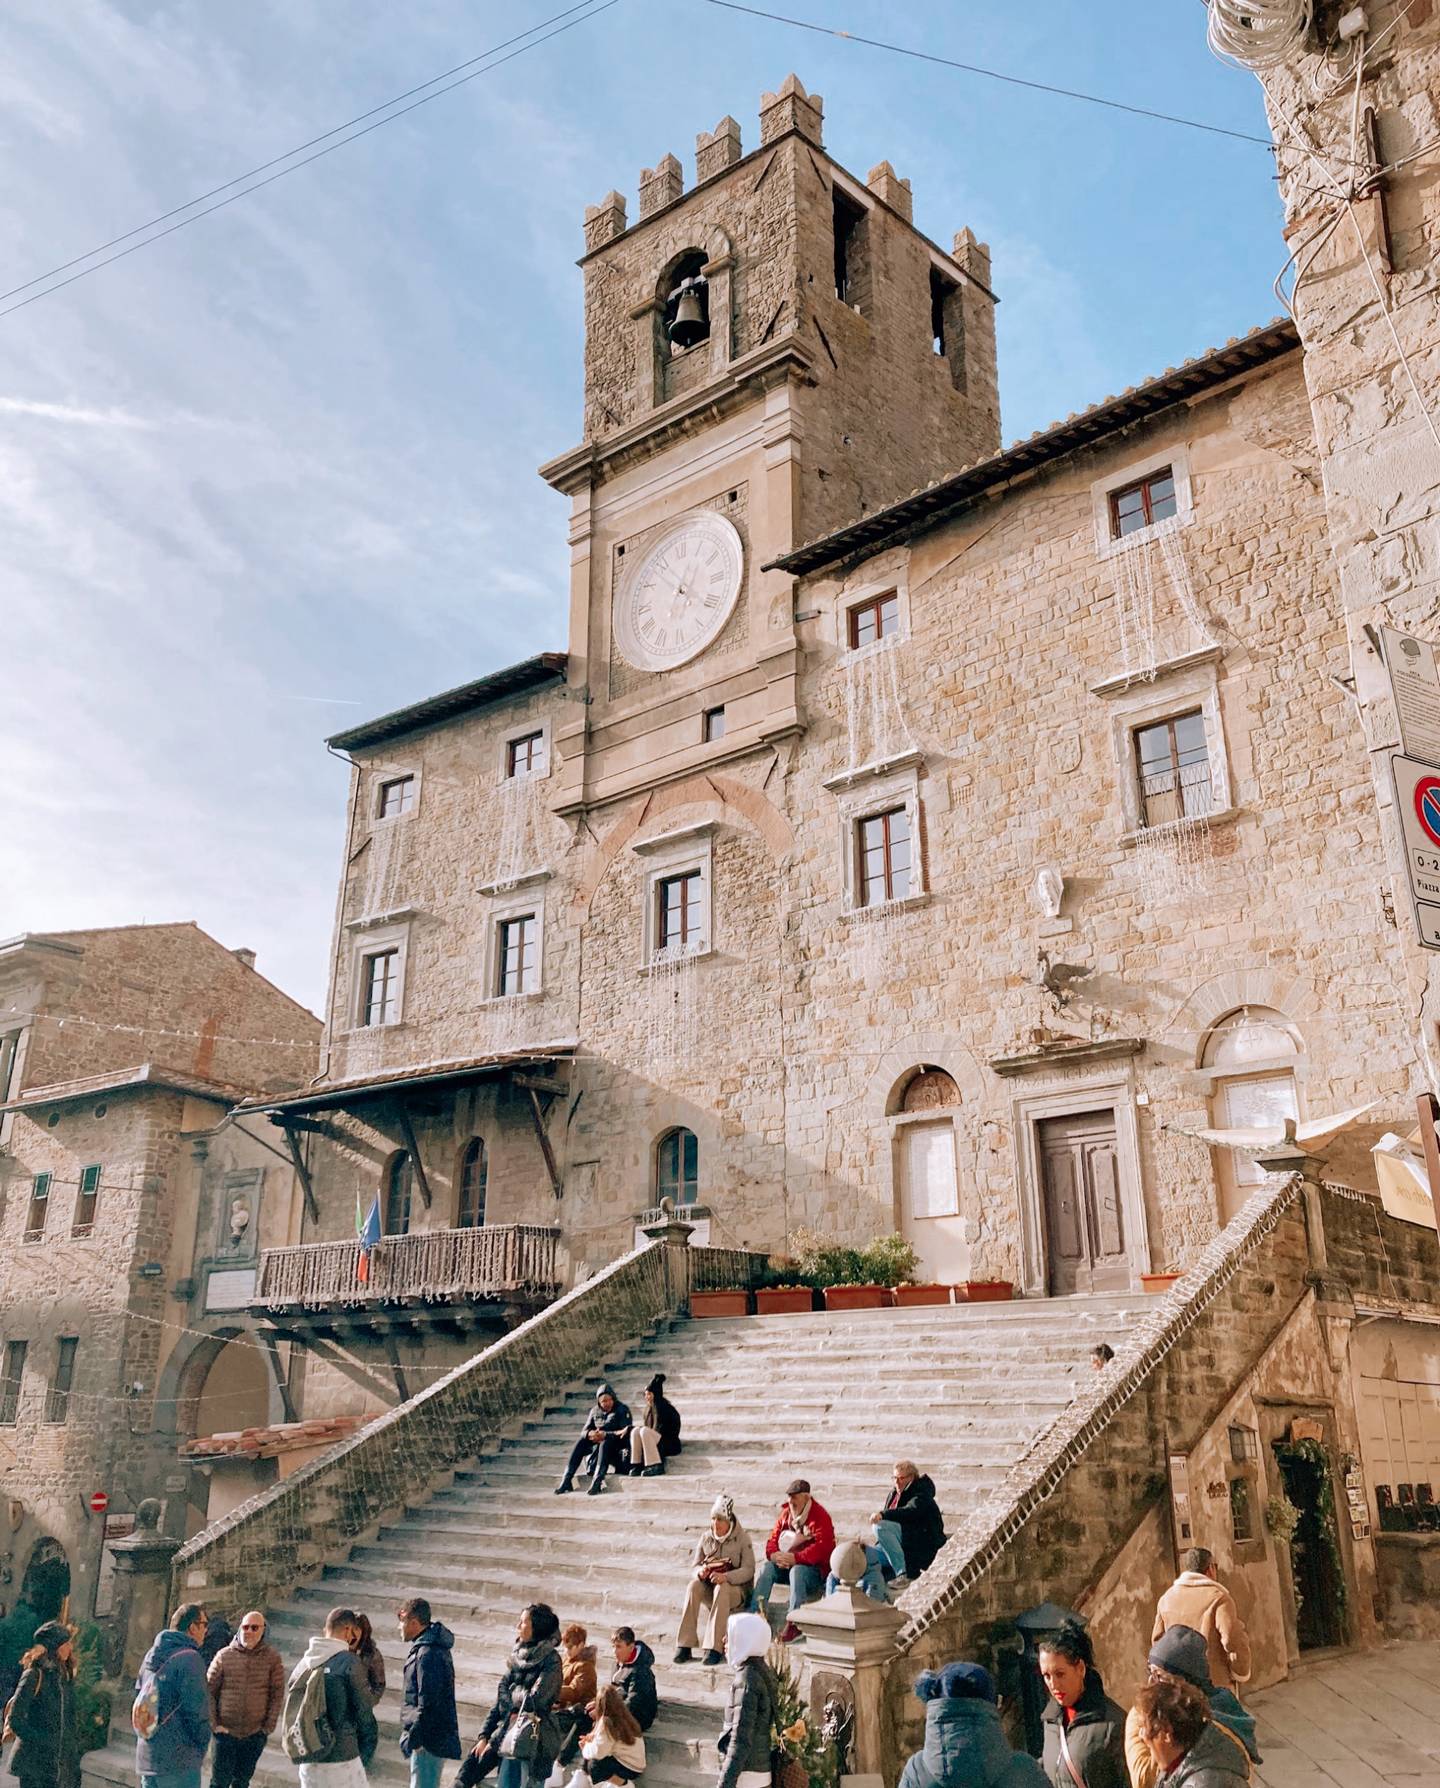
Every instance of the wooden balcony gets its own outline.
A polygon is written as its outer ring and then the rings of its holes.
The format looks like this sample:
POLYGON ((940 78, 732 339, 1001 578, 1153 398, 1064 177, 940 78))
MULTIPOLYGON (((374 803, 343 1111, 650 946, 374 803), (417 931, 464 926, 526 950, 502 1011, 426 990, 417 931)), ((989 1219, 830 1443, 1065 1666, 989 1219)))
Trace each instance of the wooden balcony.
POLYGON ((361 1283, 359 1240, 316 1243, 263 1251, 250 1313, 278 1332, 295 1336, 441 1326, 455 1328, 504 1327, 553 1299, 559 1289, 557 1263, 558 1229, 538 1226, 497 1225, 423 1232, 383 1239, 370 1251, 368 1282, 361 1283))

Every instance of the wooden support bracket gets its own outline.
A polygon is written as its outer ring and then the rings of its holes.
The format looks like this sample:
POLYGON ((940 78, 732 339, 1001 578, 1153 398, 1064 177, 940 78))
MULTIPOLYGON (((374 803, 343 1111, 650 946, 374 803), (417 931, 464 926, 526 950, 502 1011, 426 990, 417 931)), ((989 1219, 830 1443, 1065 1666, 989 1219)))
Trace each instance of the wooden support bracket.
POLYGON ((396 1106, 397 1120, 414 1169, 417 1184, 421 1193, 423 1203, 428 1210, 432 1205, 432 1196, 408 1108, 402 1103, 396 1106))
POLYGON ((410 1395, 403 1366, 400 1359, 397 1341, 393 1332, 386 1330, 383 1340, 396 1388, 401 1402, 407 1402, 410 1395))
POLYGON ((545 1115, 540 1103, 540 1098, 534 1087, 525 1087, 534 1126, 555 1197, 559 1200, 563 1195, 563 1185, 545 1122, 545 1115))
POLYGON ((282 1127, 287 1143, 291 1161, 302 1188, 306 1213, 313 1222, 318 1222, 320 1214, 308 1168, 303 1158, 297 1133, 289 1122, 283 1122, 282 1127))

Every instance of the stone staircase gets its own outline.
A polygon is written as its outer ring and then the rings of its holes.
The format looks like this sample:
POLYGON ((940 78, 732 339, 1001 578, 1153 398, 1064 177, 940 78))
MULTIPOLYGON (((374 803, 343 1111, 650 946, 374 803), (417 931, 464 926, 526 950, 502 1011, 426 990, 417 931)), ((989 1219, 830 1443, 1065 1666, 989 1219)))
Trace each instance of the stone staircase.
MULTIPOLYGON (((1129 1295, 908 1310, 677 1322, 665 1327, 528 1419, 470 1465, 417 1490, 403 1518, 352 1549, 271 1612, 271 1636, 289 1665, 335 1605, 368 1611, 384 1650, 390 1685, 378 1711, 382 1738, 370 1780, 398 1786, 409 1778, 398 1751, 398 1708, 405 1646, 396 1633, 392 1610, 405 1595, 423 1594, 454 1635, 462 1738, 472 1738, 490 1705, 520 1607, 536 1600, 587 1626, 607 1681, 612 1627, 629 1624, 656 1650, 662 1710, 648 1738, 650 1788, 674 1788, 713 1778, 727 1671, 670 1663, 691 1552, 718 1490, 731 1493, 759 1554, 790 1476, 803 1472, 843 1539, 855 1535, 885 1495, 893 1459, 910 1456, 934 1477, 949 1531, 997 1487, 1012 1464, 1090 1380, 1089 1351, 1101 1338, 1115 1342, 1145 1302, 1129 1295), (632 1407, 656 1369, 684 1417, 685 1451, 661 1478, 610 1480, 605 1496, 556 1498, 552 1492, 599 1378, 608 1377, 632 1407)), ((127 1731, 85 1760, 85 1781, 134 1785, 133 1741, 127 1731)), ((272 1745, 256 1770, 256 1785, 294 1784, 295 1767, 272 1745)))

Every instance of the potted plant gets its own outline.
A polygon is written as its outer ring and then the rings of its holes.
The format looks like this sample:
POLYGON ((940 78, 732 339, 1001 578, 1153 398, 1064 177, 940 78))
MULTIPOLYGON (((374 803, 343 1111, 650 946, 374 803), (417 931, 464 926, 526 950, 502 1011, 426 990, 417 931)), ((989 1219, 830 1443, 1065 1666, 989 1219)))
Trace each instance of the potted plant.
POLYGON ((767 1282, 755 1291, 755 1314, 760 1315, 771 1315, 809 1313, 815 1309, 814 1291, 809 1285, 797 1282, 794 1269, 788 1265, 767 1272, 767 1282))
POLYGON ((1151 1294, 1164 1294, 1183 1276, 1181 1270, 1168 1267, 1164 1270, 1152 1272, 1142 1272, 1140 1276, 1145 1292, 1151 1294))
POLYGON ((955 1299, 956 1303, 969 1302, 1013 1301, 1014 1282, 1002 1280, 968 1280, 955 1287, 955 1299))
POLYGON ((913 1273, 917 1261, 913 1248, 898 1234, 877 1238, 863 1249, 829 1243, 801 1231, 796 1262, 800 1276, 807 1284, 823 1293, 826 1310, 882 1309, 891 1303, 892 1288, 913 1273))
POLYGON ((749 1314, 751 1293, 747 1290, 713 1290, 701 1291, 691 1290, 689 1302, 691 1316, 695 1318, 732 1318, 749 1314))
POLYGON ((897 1308, 923 1306, 946 1305, 951 1302, 952 1287, 948 1285, 936 1282, 917 1283, 905 1281, 894 1287, 894 1303, 897 1308))

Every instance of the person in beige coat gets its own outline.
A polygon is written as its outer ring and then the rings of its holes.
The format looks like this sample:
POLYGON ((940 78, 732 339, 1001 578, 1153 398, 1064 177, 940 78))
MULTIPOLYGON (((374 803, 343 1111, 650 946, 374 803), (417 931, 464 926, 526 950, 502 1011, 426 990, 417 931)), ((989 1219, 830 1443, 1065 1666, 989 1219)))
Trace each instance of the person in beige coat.
POLYGON ((1217 1581, 1214 1555, 1204 1547, 1193 1547, 1184 1554, 1181 1574, 1159 1600, 1152 1637, 1155 1642, 1172 1626, 1186 1626, 1205 1637, 1212 1681, 1218 1688, 1232 1688, 1249 1680, 1251 1672, 1251 1646, 1231 1593, 1217 1581))
POLYGON ((724 1662, 723 1643, 730 1615, 747 1607, 755 1575, 754 1546, 736 1516, 732 1500, 722 1492, 712 1506, 709 1528, 697 1544, 673 1661, 681 1665, 693 1661, 693 1648, 700 1643, 700 1626, 703 1615, 705 1652, 701 1663, 713 1667, 724 1662))

